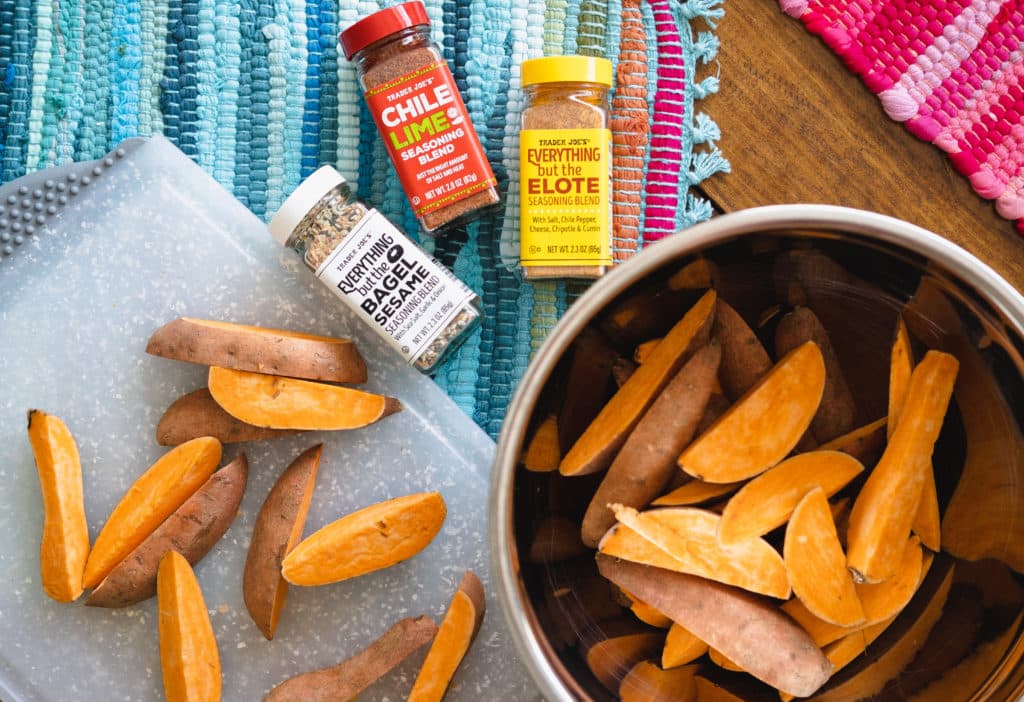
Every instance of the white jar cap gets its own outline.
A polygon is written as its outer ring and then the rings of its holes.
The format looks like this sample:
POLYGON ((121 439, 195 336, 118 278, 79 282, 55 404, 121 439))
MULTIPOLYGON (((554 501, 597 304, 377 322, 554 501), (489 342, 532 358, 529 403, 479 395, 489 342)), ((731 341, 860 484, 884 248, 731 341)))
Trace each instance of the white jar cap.
POLYGON ((295 229, 309 212, 320 202, 323 197, 336 187, 346 183, 346 179, 330 165, 323 165, 303 181, 298 186, 282 204, 268 225, 269 232, 280 244, 285 245, 295 229))

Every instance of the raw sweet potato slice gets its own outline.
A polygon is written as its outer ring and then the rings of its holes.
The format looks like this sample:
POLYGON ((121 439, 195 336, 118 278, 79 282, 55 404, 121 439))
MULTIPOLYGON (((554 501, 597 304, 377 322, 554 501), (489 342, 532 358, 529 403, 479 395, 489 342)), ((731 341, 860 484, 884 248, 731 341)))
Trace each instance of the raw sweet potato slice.
POLYGON ((697 290, 715 287, 719 274, 718 266, 707 258, 698 257, 683 266, 666 281, 666 287, 671 290, 697 290))
POLYGON ((872 584, 864 583, 856 585, 857 594, 865 614, 864 626, 875 624, 895 616, 909 603, 921 582, 924 572, 921 546, 918 537, 914 536, 908 539, 899 560, 895 573, 883 582, 872 584))
POLYGON ((563 452, 577 440, 598 414, 608 399, 609 387, 613 366, 619 355, 602 333, 589 325, 581 331, 572 344, 572 355, 565 382, 565 394, 558 416, 559 444, 563 452))
POLYGON ((823 647, 832 642, 842 638, 858 628, 858 627, 849 628, 836 625, 821 619, 812 613, 801 600, 795 597, 781 604, 781 609, 802 627, 808 634, 817 646, 823 647))
POLYGON ((176 510, 212 475, 220 460, 222 448, 219 441, 211 437, 201 437, 182 444, 166 453, 141 475, 128 490, 113 510, 95 541, 84 570, 83 583, 84 588, 93 588, 167 518, 176 510))
POLYGON ((583 544, 593 548, 616 520, 608 505, 614 503, 642 509, 663 490, 671 477, 676 472, 675 459, 692 438, 711 392, 711 386, 719 365, 720 348, 713 342, 697 350, 665 387, 631 432, 592 497, 583 519, 581 533, 583 544))
POLYGON ((864 466, 856 459, 846 453, 835 451, 812 451, 787 459, 753 479, 732 496, 723 511, 718 537, 723 543, 732 544, 765 534, 786 523, 796 506, 812 488, 821 487, 826 496, 832 496, 860 474, 864 466))
POLYGON ((656 338, 644 342, 638 345, 634 350, 633 359, 638 365, 642 365, 650 356, 653 351, 662 340, 661 338, 656 338))
POLYGON ((335 666, 295 676, 279 684, 264 698, 264 702, 334 702, 353 699, 430 641, 438 631, 438 627, 429 616, 401 619, 369 646, 358 653, 335 666))
POLYGON ((739 313, 726 302, 718 300, 712 333, 722 346, 722 359, 720 377, 724 390, 729 397, 735 400, 742 396, 760 380, 772 367, 771 359, 758 338, 739 313))
POLYGON ((526 469, 533 472, 549 472, 557 470, 561 457, 561 451, 559 441, 557 416, 553 414, 545 418, 537 428, 527 446, 523 459, 523 464, 526 469))
POLYGON ((178 552, 192 565, 198 563, 216 544, 227 530, 238 512, 248 478, 248 463, 244 452, 218 470, 101 581, 85 601, 86 606, 122 607, 134 604, 154 596, 157 591, 157 573, 161 559, 166 552, 173 550, 178 552))
POLYGON ((778 363, 707 431, 692 442, 679 458, 679 466, 689 474, 708 482, 733 482, 757 475, 782 460, 796 445, 807 429, 818 407, 825 380, 825 368, 821 353, 813 342, 807 342, 792 351, 778 363))
MULTIPOLYGON (((675 561, 671 570, 700 576, 762 594, 785 599, 789 596, 790 587, 782 557, 763 539, 756 538, 733 545, 722 545, 717 537, 721 517, 709 511, 689 507, 656 509, 639 513, 631 508, 615 505, 613 509, 618 519, 623 525, 654 545, 675 561)), ((600 552, 639 562, 646 562, 636 557, 644 553, 631 555, 630 544, 621 537, 629 533, 624 531, 617 539, 612 533, 602 541, 600 552)), ((651 563, 663 567, 663 563, 651 563)))
POLYGON ((485 598, 482 584, 474 573, 467 571, 456 592, 428 652, 408 698, 408 702, 441 702, 460 663, 477 635, 485 613, 485 598))
POLYGON ((708 649, 707 644, 698 637, 694 635, 678 623, 673 622, 666 637, 661 659, 661 665, 665 670, 690 663, 706 653, 708 649))
POLYGON ((226 444, 286 437, 296 434, 298 430, 280 430, 254 426, 241 421, 227 413, 213 398, 207 388, 201 388, 183 396, 171 404, 161 417, 157 425, 156 434, 157 443, 166 446, 174 446, 201 436, 212 436, 226 444))
POLYGON ((600 573, 620 587, 637 595, 734 661, 750 674, 776 688, 798 696, 810 696, 827 680, 831 672, 831 665, 805 632, 774 605, 741 590, 695 576, 667 571, 598 554, 597 559, 600 573))
POLYGON ((708 653, 710 660, 716 665, 725 670, 736 672, 744 672, 741 667, 719 651, 713 648, 709 648, 708 653))
POLYGON ((324 381, 362 383, 367 379, 366 365, 353 342, 349 340, 219 321, 183 317, 172 321, 155 331, 147 343, 146 352, 157 356, 209 366, 219 366, 254 372, 324 381))
POLYGON ((871 473, 857 497, 851 512, 848 534, 848 565, 858 582, 879 582, 891 576, 896 569, 914 518, 934 445, 940 431, 956 378, 958 363, 954 357, 943 352, 929 351, 913 371, 903 412, 882 457, 871 473))
POLYGON ((440 492, 412 494, 378 503, 352 513, 324 527, 305 539, 286 555, 282 564, 282 574, 291 584, 308 586, 321 585, 340 581, 392 566, 420 552, 433 540, 443 524, 446 514, 446 506, 440 492))
POLYGON ((301 537, 311 501, 322 452, 322 445, 318 444, 301 453, 280 475, 264 501, 257 516, 247 554, 243 574, 243 599, 251 617, 267 640, 273 638, 286 599, 288 584, 280 572, 284 558, 295 546, 301 537))
POLYGON ((220 660, 216 642, 202 592, 190 565, 182 555, 172 550, 166 552, 160 561, 157 579, 159 647, 164 690, 168 702, 214 701, 220 699, 222 685, 220 660))
POLYGON ((652 506, 683 506, 698 505, 729 494, 737 490, 747 482, 739 481, 728 483, 709 483, 701 480, 693 479, 674 490, 652 501, 652 506))
POLYGON ((530 561, 536 563, 549 563, 567 560, 584 553, 586 549, 580 538, 580 528, 578 524, 566 517, 559 515, 549 515, 537 526, 528 555, 530 561))
POLYGON ((257 426, 278 429, 319 430, 337 430, 363 427, 400 410, 402 405, 396 399, 349 388, 322 383, 230 369, 214 366, 209 369, 208 386, 212 397, 227 412, 241 421, 257 426))
POLYGON ((693 702, 697 699, 694 678, 698 666, 677 667, 670 670, 663 670, 651 661, 641 661, 632 668, 620 684, 619 693, 622 702, 693 702))
POLYGON ((852 626, 865 622, 865 615, 855 589, 853 580, 845 564, 845 555, 841 547, 824 490, 816 486, 800 500, 787 524, 784 545, 784 560, 790 583, 796 596, 819 618, 840 626, 852 626))
POLYGON ((640 661, 654 657, 663 646, 664 633, 627 622, 618 627, 614 620, 610 622, 602 622, 597 639, 583 644, 583 657, 588 667, 602 686, 614 693, 618 692, 621 682, 632 667, 640 661))
POLYGON ((670 331, 648 359, 614 395, 563 458, 560 468, 562 475, 584 475, 602 470, 609 466, 615 454, 625 441, 629 433, 656 397, 684 363, 690 353, 707 342, 715 306, 715 292, 707 291, 670 331))
POLYGON ((868 424, 864 425, 819 446, 818 450, 828 450, 839 451, 849 454, 866 466, 874 464, 881 454, 886 443, 887 436, 886 431, 888 423, 885 416, 868 424))
POLYGON ((625 591, 621 591, 625 597, 629 600, 629 608, 640 621, 653 627, 663 629, 669 629, 672 625, 672 621, 665 615, 636 597, 625 591))
POLYGON ((28 434, 34 457, 42 494, 43 522, 40 550, 40 570, 43 589, 53 599, 64 602, 75 601, 83 591, 83 573, 90 551, 88 528, 85 514, 80 457, 75 440, 63 421, 40 410, 33 409, 28 411, 28 434))
POLYGON ((934 552, 938 552, 941 547, 941 520, 933 465, 929 460, 918 504, 911 526, 912 532, 919 536, 923 545, 934 552))

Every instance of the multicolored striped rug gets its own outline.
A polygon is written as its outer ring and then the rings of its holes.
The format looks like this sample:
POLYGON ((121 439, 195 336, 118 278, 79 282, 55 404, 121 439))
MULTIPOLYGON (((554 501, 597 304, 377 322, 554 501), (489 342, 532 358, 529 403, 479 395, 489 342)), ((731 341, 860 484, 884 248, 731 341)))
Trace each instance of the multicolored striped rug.
POLYGON ((780 0, 781 8, 825 41, 880 99, 887 114, 920 139, 934 144, 947 153, 954 167, 969 179, 977 194, 994 201, 1000 216, 1017 221, 1018 230, 1024 233, 1024 84, 1024 3, 1020 0, 780 0))
MULTIPOLYGON (((269 217, 301 179, 322 163, 331 163, 358 185, 358 193, 412 233, 416 223, 360 96, 353 69, 337 52, 337 31, 382 6, 373 0, 90 0, 2 0, 0 8, 0 183, 54 164, 99 158, 124 137, 163 133, 259 216, 269 217)), ((615 174, 615 256, 620 261, 645 244, 711 215, 710 206, 692 194, 691 187, 727 165, 714 145, 719 132, 711 119, 694 111, 694 101, 717 89, 716 78, 694 76, 718 51, 713 22, 723 13, 715 0, 425 0, 437 40, 450 63, 505 196, 503 211, 425 245, 483 296, 486 319, 480 330, 435 377, 440 386, 490 434, 497 435, 509 399, 530 357, 583 285, 559 283, 523 284, 514 271, 513 251, 518 229, 518 118, 522 101, 517 69, 525 58, 566 53, 602 55, 614 61, 618 85, 614 94, 615 174)))

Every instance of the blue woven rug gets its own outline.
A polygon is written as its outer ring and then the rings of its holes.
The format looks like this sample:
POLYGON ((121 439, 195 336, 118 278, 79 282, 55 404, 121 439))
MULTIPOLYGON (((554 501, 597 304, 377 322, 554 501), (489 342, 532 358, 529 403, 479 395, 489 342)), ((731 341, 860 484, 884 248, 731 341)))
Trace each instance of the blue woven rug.
MULTIPOLYGON (((54 164, 98 158, 125 137, 163 133, 259 216, 271 215, 297 183, 322 163, 332 163, 358 185, 358 192, 411 233, 417 226, 363 103, 351 66, 336 52, 338 30, 382 6, 367 0, 317 0, 21 0, 0 0, 0 183, 54 164)), ((698 76, 698 67, 712 59, 718 48, 713 23, 722 13, 718 0, 426 0, 436 40, 443 48, 499 180, 505 210, 425 245, 483 296, 486 317, 481 329, 436 376, 437 383, 486 431, 496 436, 512 393, 531 355, 583 286, 578 283, 523 284, 512 271, 518 220, 518 65, 528 57, 574 53, 607 56, 617 67, 613 111, 615 187, 615 258, 622 261, 647 242, 711 216, 710 206, 689 192, 693 185, 728 166, 715 147, 718 131, 712 120, 694 110, 694 101, 717 89, 717 78, 698 76)))

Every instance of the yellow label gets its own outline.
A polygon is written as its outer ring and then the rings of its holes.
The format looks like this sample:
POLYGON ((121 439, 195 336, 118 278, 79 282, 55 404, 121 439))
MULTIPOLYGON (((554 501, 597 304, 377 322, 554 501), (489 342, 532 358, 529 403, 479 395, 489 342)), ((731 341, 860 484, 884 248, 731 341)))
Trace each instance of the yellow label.
POLYGON ((610 154, 611 130, 593 129, 523 130, 520 134, 520 197, 521 201, 520 256, 522 266, 611 266, 610 154))

